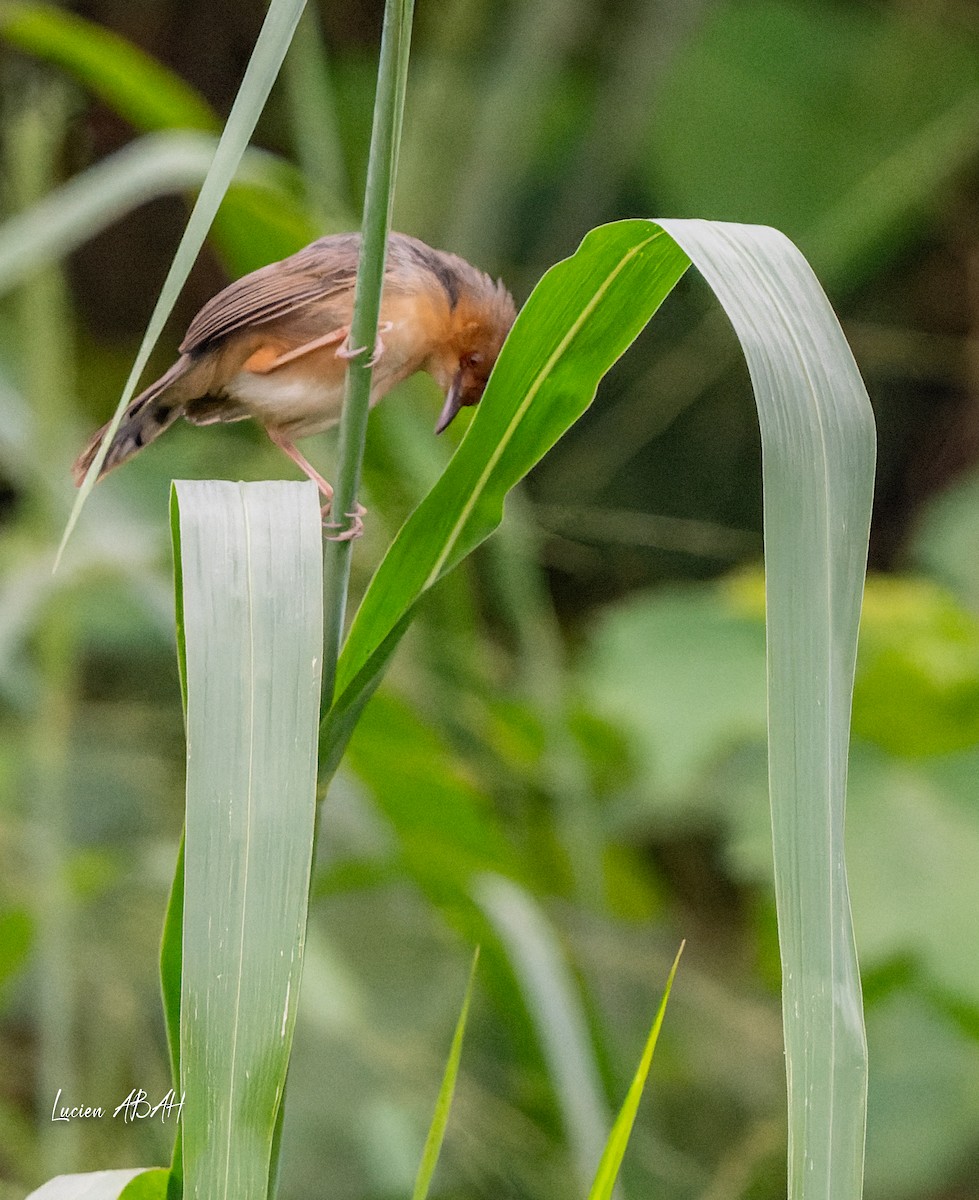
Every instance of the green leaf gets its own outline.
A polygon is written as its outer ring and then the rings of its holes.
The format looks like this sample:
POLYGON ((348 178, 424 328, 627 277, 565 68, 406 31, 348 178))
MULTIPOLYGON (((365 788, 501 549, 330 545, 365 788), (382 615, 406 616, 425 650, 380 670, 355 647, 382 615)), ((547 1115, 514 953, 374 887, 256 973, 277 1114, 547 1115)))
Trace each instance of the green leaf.
MULTIPOLYGON (((182 837, 175 868, 174 878, 168 902, 161 942, 160 958, 161 986, 173 1086, 179 1087, 180 1006, 181 992, 183 915, 184 856, 185 846, 182 837)), ((178 636, 183 657, 183 635, 180 629, 178 636)), ((178 594, 183 590, 178 580, 177 586, 178 594)))
POLYGON ((374 686, 394 648, 391 637, 406 621, 420 596, 496 528, 502 516, 503 498, 590 404, 602 375, 631 343, 685 270, 689 260, 656 226, 644 221, 626 221, 591 231, 573 257, 554 266, 539 283, 519 316, 497 363, 483 399, 462 444, 439 481, 403 527, 375 575, 348 637, 339 663, 337 715, 328 714, 324 726, 324 758, 331 761, 345 734, 338 715, 354 708, 364 692, 374 686))
POLYGON ((670 970, 664 992, 659 1006, 638 1067, 625 1100, 610 1133, 589 1195, 588 1200, 611 1200, 617 1178, 633 1126, 665 1015, 667 1005, 684 946, 682 942, 670 970))
POLYGON ((473 959, 468 982, 447 1062, 414 1187, 412 1200, 426 1200, 438 1160, 448 1121, 461 1057, 463 1042, 474 985, 479 957, 478 946, 473 959))
POLYGON ((202 95, 133 44, 100 25, 53 6, 4 0, 0 7, 0 37, 19 50, 61 67, 137 128, 147 130, 182 128, 218 132, 219 122, 202 95))
POLYGON ((719 298, 744 348, 755 395, 762 435, 767 613, 769 766, 789 1097, 789 1195, 794 1199, 833 1196, 835 1200, 859 1200, 862 1190, 867 1073, 861 996, 847 887, 843 835, 849 729, 859 615, 866 564, 875 459, 874 423, 868 397, 839 324, 808 265, 788 239, 770 228, 671 220, 661 224, 679 241, 719 298))
POLYGON ((284 1087, 296 1011, 305 929, 315 807, 315 749, 322 629, 322 533, 316 489, 311 483, 177 483, 182 624, 186 649, 187 791, 179 1087, 185 1098, 181 1129, 184 1178, 189 1195, 266 1198, 276 1120, 284 1087))
MULTIPOLYGON (((506 342, 472 426, 443 476, 403 527, 374 578, 352 628, 339 666, 340 711, 348 720, 377 681, 418 598, 499 524, 504 496, 587 406, 603 373, 632 340, 692 259, 719 298, 745 350, 761 425, 764 470, 770 778, 789 1091, 789 1196, 857 1200, 861 1196, 867 1081, 862 1005, 847 890, 843 837, 846 772, 858 622, 866 563, 875 458, 875 431, 868 397, 838 322, 809 266, 789 240, 771 228, 699 221, 625 222, 591 231, 573 257, 551 269, 534 291, 506 342)), ((326 715, 323 758, 334 762, 350 730, 326 715)))
POLYGON ((157 1168, 140 1168, 96 1172, 84 1174, 64 1175, 56 1177, 30 1193, 26 1200, 123 1200, 162 1200, 166 1193, 167 1171, 157 1168))
POLYGON ((120 1200, 166 1200, 169 1177, 169 1172, 161 1167, 145 1171, 138 1175, 125 1187, 120 1195, 120 1200))

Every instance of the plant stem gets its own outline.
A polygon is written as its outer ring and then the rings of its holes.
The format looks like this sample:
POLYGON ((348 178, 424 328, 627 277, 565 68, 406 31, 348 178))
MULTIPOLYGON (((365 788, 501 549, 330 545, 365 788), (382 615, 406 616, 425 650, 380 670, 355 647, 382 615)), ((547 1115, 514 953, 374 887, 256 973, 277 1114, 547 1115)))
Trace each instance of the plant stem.
MULTIPOLYGON (((334 519, 342 524, 357 502, 369 410, 372 372, 371 361, 376 339, 404 105, 413 5, 413 0, 386 0, 364 207, 361 247, 350 336, 351 346, 364 348, 348 369, 345 396, 339 432, 339 462, 333 506, 334 519)), ((326 546, 325 563, 323 695, 325 709, 332 703, 337 666, 345 618, 352 548, 351 541, 329 541, 326 546)))

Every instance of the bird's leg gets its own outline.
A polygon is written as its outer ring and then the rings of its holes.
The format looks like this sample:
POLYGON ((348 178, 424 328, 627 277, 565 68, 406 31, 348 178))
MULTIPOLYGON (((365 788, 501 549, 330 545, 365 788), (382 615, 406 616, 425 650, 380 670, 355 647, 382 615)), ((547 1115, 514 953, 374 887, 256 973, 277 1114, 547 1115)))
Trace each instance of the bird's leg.
MULTIPOLYGON (((289 457, 316 486, 327 502, 320 509, 324 529, 339 529, 340 525, 329 520, 334 492, 332 485, 319 473, 294 444, 277 431, 268 428, 267 432, 271 441, 289 457)), ((357 502, 355 511, 346 515, 353 523, 350 528, 339 534, 327 536, 327 540, 340 541, 351 540, 361 535, 364 529, 363 520, 367 510, 357 502)))
MULTIPOLYGON (((367 365, 374 367, 384 352, 384 345, 382 339, 382 335, 390 332, 394 324, 388 320, 379 324, 373 353, 367 365)), ((335 351, 336 357, 348 360, 354 359, 365 351, 367 347, 352 348, 349 343, 349 326, 344 344, 335 351)))
POLYGON ((264 345, 254 352, 243 364, 245 370, 258 374, 267 374, 288 363, 324 347, 343 341, 349 336, 349 326, 343 326, 331 332, 286 352, 278 353, 269 345, 264 345))
POLYGON ((328 516, 334 493, 332 485, 321 476, 296 446, 277 431, 268 428, 267 432, 271 441, 289 457, 309 479, 315 483, 319 491, 326 498, 326 503, 323 507, 323 517, 328 516))

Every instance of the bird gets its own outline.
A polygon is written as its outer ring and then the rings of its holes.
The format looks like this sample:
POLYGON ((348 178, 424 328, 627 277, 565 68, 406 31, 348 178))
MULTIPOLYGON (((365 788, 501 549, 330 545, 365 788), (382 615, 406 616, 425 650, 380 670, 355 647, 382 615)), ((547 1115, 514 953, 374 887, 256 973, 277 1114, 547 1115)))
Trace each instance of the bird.
MULTIPOLYGON (((334 489, 295 446, 295 441, 328 429, 341 419, 348 362, 367 350, 350 346, 350 327, 361 238, 357 233, 324 235, 292 255, 243 276, 210 299, 191 321, 174 364, 129 403, 102 463, 99 478, 132 457, 182 417, 196 426, 253 418, 323 494, 323 524, 339 530, 340 525, 329 519, 334 489)), ((455 254, 437 250, 404 233, 389 234, 378 329, 372 359, 371 408, 402 380, 421 370, 432 376, 446 397, 434 430, 441 434, 463 407, 477 405, 517 312, 508 289, 455 254)), ((73 465, 74 482, 80 487, 107 434, 108 423, 94 434, 73 465)), ((353 523, 335 538, 342 541, 361 533, 363 511, 346 515, 353 523)))

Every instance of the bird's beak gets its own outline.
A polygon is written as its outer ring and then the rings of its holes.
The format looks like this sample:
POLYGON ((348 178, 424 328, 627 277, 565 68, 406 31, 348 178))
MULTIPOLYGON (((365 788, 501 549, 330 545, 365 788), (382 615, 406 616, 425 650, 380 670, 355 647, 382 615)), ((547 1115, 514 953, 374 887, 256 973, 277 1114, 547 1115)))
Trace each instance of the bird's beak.
POLYGON ((461 400, 462 392, 462 373, 461 368, 455 375, 446 397, 445 402, 435 427, 435 433, 440 434, 448 427, 463 405, 461 400))

